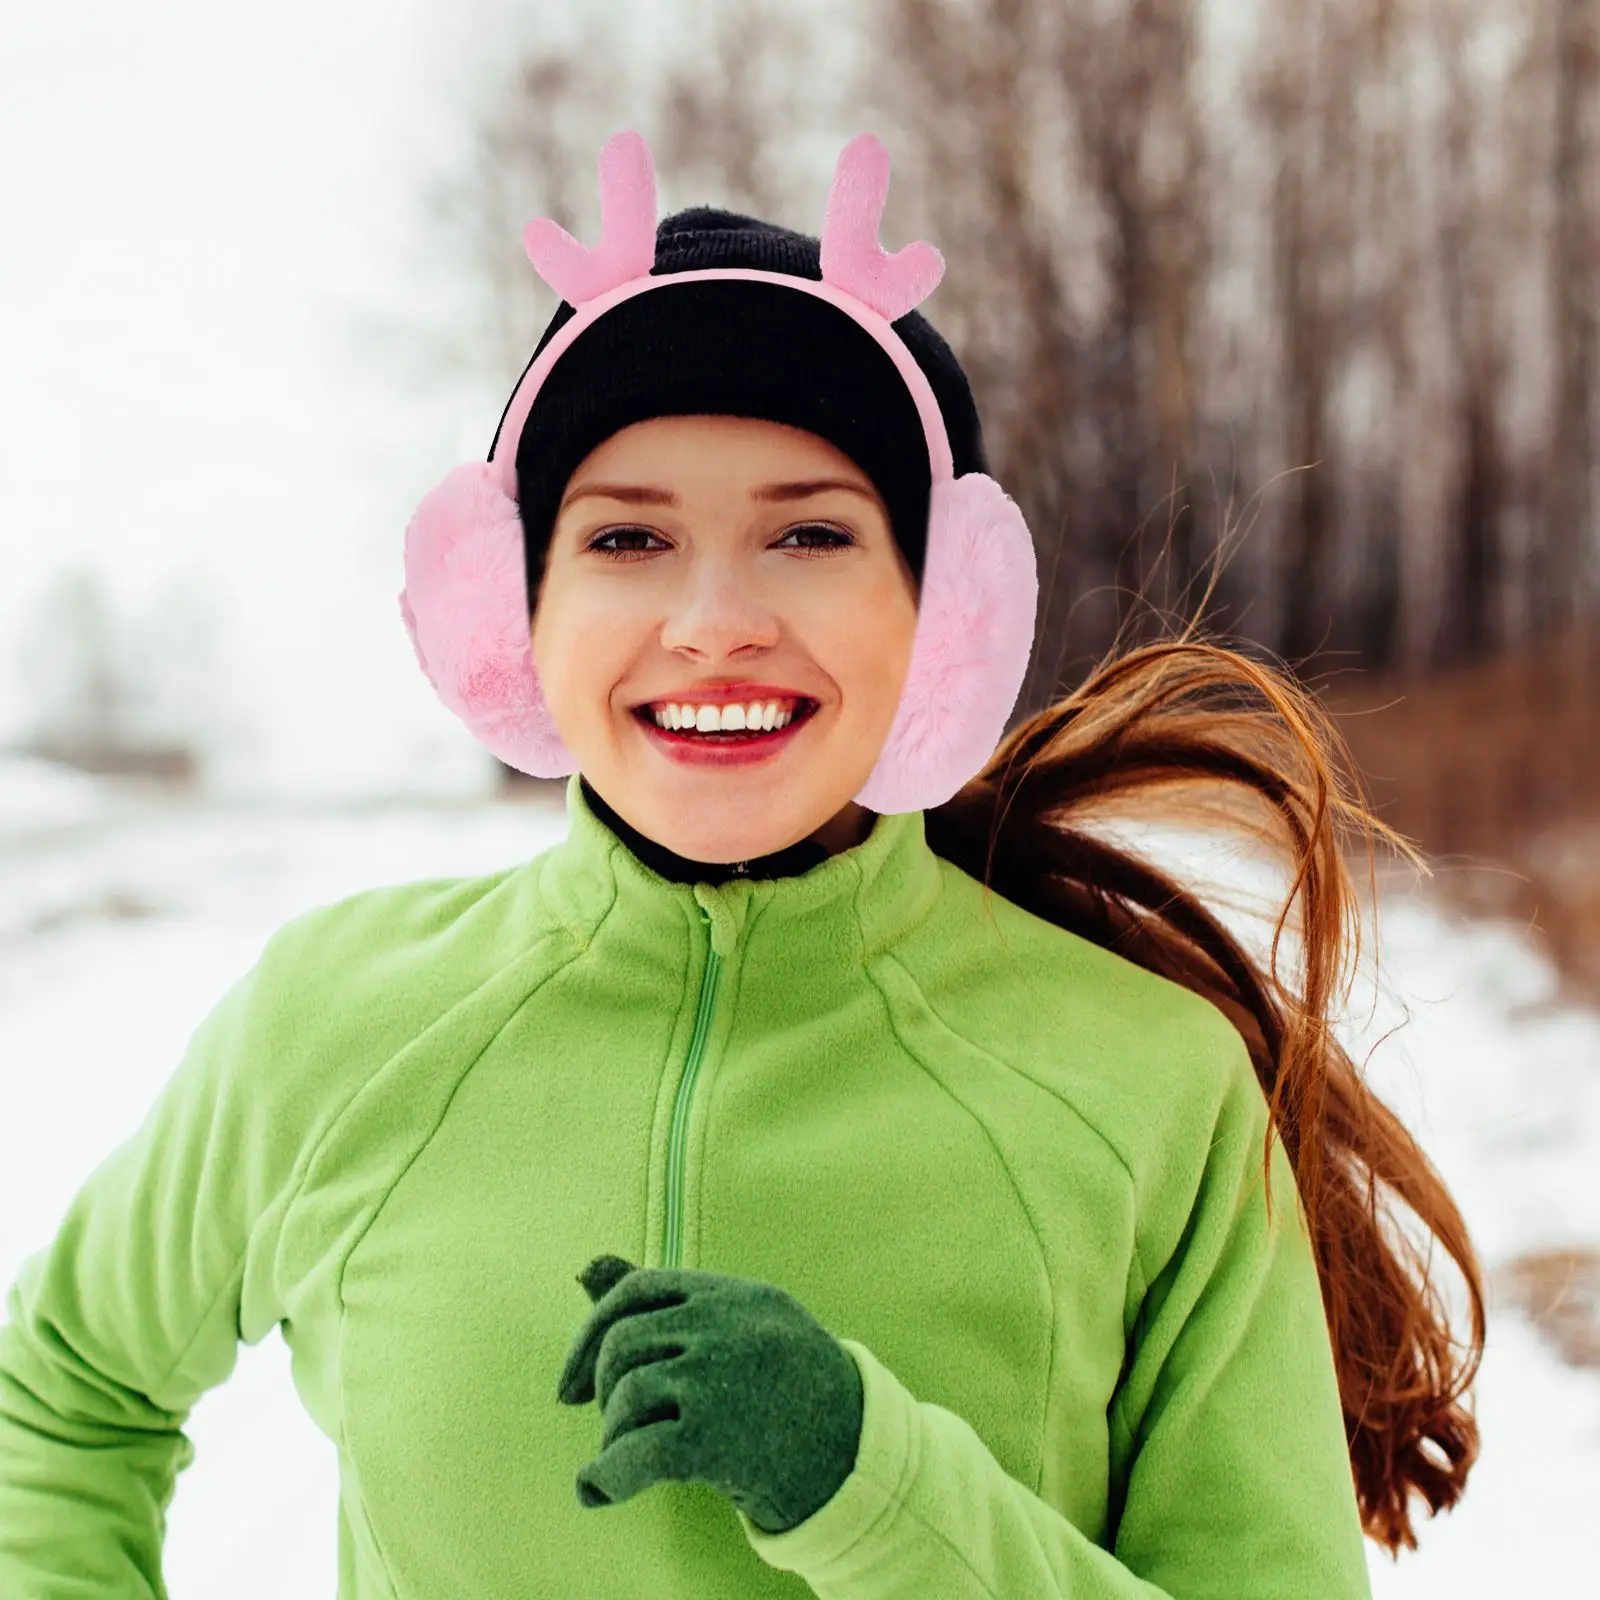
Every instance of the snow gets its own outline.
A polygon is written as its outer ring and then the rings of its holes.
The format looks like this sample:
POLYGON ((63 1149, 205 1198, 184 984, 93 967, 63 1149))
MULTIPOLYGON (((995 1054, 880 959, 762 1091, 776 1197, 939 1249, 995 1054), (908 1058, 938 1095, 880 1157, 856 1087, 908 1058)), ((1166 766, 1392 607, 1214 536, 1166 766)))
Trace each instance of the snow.
MULTIPOLYGON (((69 1199, 94 1165, 137 1126, 199 1020, 288 916, 377 883, 496 870, 538 854, 566 830, 557 787, 524 801, 281 806, 158 801, 73 779, 63 788, 73 806, 44 821, 35 802, 56 775, 0 766, 0 795, 16 805, 0 813, 0 1187, 0 1280, 8 1285, 26 1255, 47 1244, 69 1199)), ((1490 1268, 1527 1248, 1600 1237, 1595 1158, 1600 1149, 1600 1016, 1554 1004, 1551 974, 1514 928, 1460 922, 1418 894, 1392 893, 1384 906, 1381 984, 1354 1011, 1345 1036, 1367 1059, 1368 1080, 1406 1115, 1453 1188, 1490 1268)), ((1600 1502, 1600 1374, 1563 1367, 1523 1319, 1495 1314, 1477 1396, 1485 1449, 1461 1509, 1423 1528, 1421 1550, 1393 1565, 1373 1549, 1374 1592, 1383 1600, 1569 1591, 1594 1562, 1593 1507, 1600 1502)), ((173 1600, 227 1593, 241 1600, 333 1592, 337 1479, 333 1449, 303 1414, 276 1334, 241 1353, 233 1378, 200 1401, 187 1427, 198 1457, 180 1480, 170 1517, 165 1566, 173 1600)), ((1196 872, 1209 870, 1197 849, 1183 842, 1196 872)))
POLYGON ((17 756, 0 763, 0 817, 9 833, 98 820, 112 807, 103 787, 87 775, 47 761, 17 756))

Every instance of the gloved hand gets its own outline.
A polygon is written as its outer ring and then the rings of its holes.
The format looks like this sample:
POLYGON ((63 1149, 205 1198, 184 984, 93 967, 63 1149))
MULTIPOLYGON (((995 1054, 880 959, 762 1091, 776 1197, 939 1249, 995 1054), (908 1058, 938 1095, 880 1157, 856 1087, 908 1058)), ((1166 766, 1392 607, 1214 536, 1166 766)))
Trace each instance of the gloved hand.
POLYGON ((609 1254, 592 1260, 577 1279, 596 1303, 570 1350, 557 1390, 562 1403, 583 1404, 597 1397, 604 1419, 602 1451, 576 1475, 579 1501, 589 1507, 621 1502, 660 1479, 701 1480, 720 1490, 764 1532, 779 1533, 797 1525, 830 1500, 855 1466, 864 1402, 859 1371, 850 1353, 791 1296, 773 1285, 692 1269, 641 1269, 609 1254))

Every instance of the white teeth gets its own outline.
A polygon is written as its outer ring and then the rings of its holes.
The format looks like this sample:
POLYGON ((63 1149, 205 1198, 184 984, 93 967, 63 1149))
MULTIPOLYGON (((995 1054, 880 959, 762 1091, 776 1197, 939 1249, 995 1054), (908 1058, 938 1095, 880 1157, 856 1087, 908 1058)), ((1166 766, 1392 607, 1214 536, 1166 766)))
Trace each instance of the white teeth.
POLYGON ((654 721, 663 728, 703 732, 753 730, 769 731, 785 726, 793 717, 795 708, 777 700, 717 706, 706 704, 697 706, 689 703, 663 703, 652 708, 654 721))

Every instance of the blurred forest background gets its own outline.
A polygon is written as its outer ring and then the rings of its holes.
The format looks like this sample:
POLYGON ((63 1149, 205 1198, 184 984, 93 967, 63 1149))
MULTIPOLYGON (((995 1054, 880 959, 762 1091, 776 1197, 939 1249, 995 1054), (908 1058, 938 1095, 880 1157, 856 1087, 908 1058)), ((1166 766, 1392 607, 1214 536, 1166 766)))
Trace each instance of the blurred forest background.
MULTIPOLYGON (((726 203, 815 233, 837 150, 862 127, 880 132, 895 160, 885 240, 933 239, 950 267, 928 310, 959 352, 977 388, 995 473, 1024 507, 1041 554, 1041 629, 1018 720, 1068 688, 1116 637, 1133 638, 1204 607, 1207 626, 1291 664, 1337 711, 1381 815, 1428 850, 1449 893, 1537 926, 1571 976, 1600 990, 1600 518, 1600 0, 859 0, 681 0, 666 8, 597 0, 578 13, 499 30, 490 89, 473 94, 461 151, 419 187, 427 229, 464 289, 437 323, 379 329, 375 345, 415 345, 412 397, 461 381, 485 418, 511 388, 554 305, 519 248, 525 221, 549 213, 584 237, 598 230, 595 157, 609 133, 634 125, 653 143, 665 204, 726 203)), ((183 782, 231 724, 203 693, 216 625, 205 589, 166 595, 141 638, 119 631, 96 574, 66 569, 37 611, 27 644, 37 665, 32 750, 47 757, 183 782)), ((418 494, 450 458, 437 438, 408 454, 418 494)), ((237 678, 287 670, 286 640, 237 678)), ((398 402, 374 424, 393 458, 398 402)), ((486 426, 456 456, 487 450, 486 426)))
POLYGON ((595 152, 612 130, 638 124, 653 141, 666 205, 711 200, 817 232, 827 175, 844 136, 870 125, 888 141, 895 165, 884 239, 932 238, 950 265, 929 310, 975 381, 995 472, 1025 509, 1041 554, 1041 630, 1018 721, 1064 691, 1108 645, 1205 608, 1207 625, 1291 663, 1337 711, 1382 815, 1432 853, 1446 889, 1539 924, 1573 974, 1600 984, 1600 668, 1596 461, 1600 452, 1600 0, 1294 0, 1200 8, 1184 0, 861 0, 844 30, 768 0, 727 0, 699 11, 691 50, 642 74, 626 72, 628 8, 594 9, 584 38, 525 52, 482 126, 475 170, 436 198, 487 286, 476 359, 514 379, 553 305, 510 240, 539 212, 596 237, 595 152), (1452 869, 1494 860, 1511 872, 1452 869))

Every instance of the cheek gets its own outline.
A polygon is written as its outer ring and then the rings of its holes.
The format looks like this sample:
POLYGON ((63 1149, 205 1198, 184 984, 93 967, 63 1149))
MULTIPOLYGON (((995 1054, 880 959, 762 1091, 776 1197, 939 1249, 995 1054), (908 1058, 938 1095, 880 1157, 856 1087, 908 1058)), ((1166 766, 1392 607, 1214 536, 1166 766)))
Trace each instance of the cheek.
POLYGON ((823 665, 839 684, 847 704, 870 709, 879 714, 893 715, 908 670, 917 617, 914 601, 903 582, 881 584, 862 596, 860 604, 820 619, 819 648, 828 651, 823 665))
POLYGON ((568 583, 552 573, 541 587, 538 609, 531 620, 531 649, 543 696, 557 722, 575 726, 604 712, 612 686, 623 677, 628 661, 637 654, 634 631, 612 595, 599 594, 583 583, 568 583))

